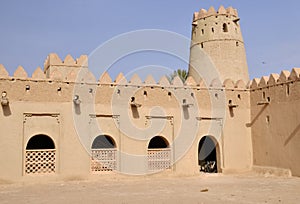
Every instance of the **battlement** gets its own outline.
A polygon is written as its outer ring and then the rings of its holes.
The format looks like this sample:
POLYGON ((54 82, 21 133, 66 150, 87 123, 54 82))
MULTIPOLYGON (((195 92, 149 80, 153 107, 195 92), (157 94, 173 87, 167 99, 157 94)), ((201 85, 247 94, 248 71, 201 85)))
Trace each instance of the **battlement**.
POLYGON ((162 76, 160 80, 156 82, 152 75, 148 75, 144 81, 135 73, 129 80, 122 74, 124 73, 119 73, 115 79, 113 80, 108 72, 103 72, 98 81, 93 74, 88 69, 84 69, 83 75, 81 72, 81 78, 77 78, 78 72, 79 74, 80 67, 87 68, 88 59, 86 55, 83 55, 79 58, 75 60, 71 55, 67 55, 63 62, 56 53, 51 53, 47 58, 45 62, 44 69, 49 69, 47 68, 53 65, 54 69, 48 77, 46 73, 39 66, 32 74, 30 78, 27 73, 21 65, 14 72, 13 76, 9 76, 8 72, 2 64, 0 64, 0 79, 7 79, 10 81, 18 80, 33 81, 50 81, 70 83, 78 83, 101 84, 106 85, 104 84, 127 86, 150 86, 173 87, 185 87, 204 88, 237 89, 248 89, 248 82, 241 80, 236 81, 229 79, 227 79, 222 82, 218 79, 212 80, 209 84, 205 84, 204 80, 196 80, 190 75, 184 83, 177 75, 171 82, 170 82, 166 76, 162 76), (72 70, 63 78, 63 70, 65 66, 71 67, 75 67, 76 71, 72 70))
POLYGON ((78 67, 78 71, 80 67, 87 68, 88 63, 88 59, 86 55, 81 56, 75 60, 71 55, 67 55, 63 62, 56 53, 51 53, 45 61, 44 69, 46 69, 50 66, 58 66, 48 78, 39 66, 32 74, 30 78, 28 74, 22 66, 18 66, 13 75, 14 76, 9 76, 9 74, 4 66, 0 64, 0 79, 17 80, 38 81, 40 80, 45 81, 49 81, 81 83, 110 84, 115 85, 138 86, 151 86, 174 87, 183 87, 206 88, 244 89, 248 89, 253 90, 260 89, 292 82, 300 80, 300 68, 293 68, 291 72, 284 70, 279 74, 271 74, 268 76, 264 76, 260 78, 254 78, 251 82, 240 80, 235 81, 231 79, 225 79, 222 83, 219 79, 212 80, 208 85, 202 80, 196 80, 190 75, 184 83, 177 75, 171 82, 164 76, 157 82, 152 75, 148 75, 144 81, 135 73, 129 80, 120 72, 114 80, 113 80, 109 74, 110 73, 104 72, 100 77, 98 81, 88 69, 82 77, 82 78, 76 81, 78 72, 71 71, 64 79, 58 67, 63 66, 78 67))
MULTIPOLYGON (((30 77, 29 78, 27 73, 22 66, 18 66, 18 67, 15 71, 12 77, 15 78, 21 79, 44 79, 49 78, 47 79, 63 80, 74 81, 76 78, 77 71, 81 68, 87 68, 88 66, 88 58, 86 55, 82 55, 78 58, 75 61, 74 59, 71 55, 67 55, 63 61, 59 58, 57 54, 53 53, 52 53, 47 56, 47 57, 44 63, 44 71, 39 67, 36 68, 36 69, 32 74, 31 78, 30 77), (63 76, 63 68, 78 68, 75 73, 75 70, 72 71, 72 70, 67 73, 66 76, 63 76), (52 72, 48 74, 46 74, 49 70, 50 66, 54 68, 52 72)), ((3 78, 10 77, 5 67, 1 64, 0 65, 0 78, 3 78)))
POLYGON ((80 57, 75 60, 74 59, 70 54, 66 56, 64 60, 62 61, 56 53, 50 53, 47 57, 44 63, 44 72, 46 72, 49 67, 52 66, 60 66, 77 67, 84 67, 82 68, 88 67, 88 59, 87 55, 81 55, 80 57))
POLYGON ((88 66, 88 57, 85 55, 80 56, 78 59, 74 60, 74 59, 71 55, 67 55, 63 61, 59 58, 57 54, 53 53, 50 53, 44 63, 44 73, 46 74, 46 78, 50 78, 67 79, 71 80, 70 79, 74 80, 74 76, 76 76, 78 71, 81 70, 78 68, 87 68, 88 66))
POLYGON ((273 73, 268 76, 264 76, 259 79, 260 78, 255 78, 251 81, 250 88, 252 90, 261 89, 279 85, 291 83, 300 80, 300 68, 293 68, 291 72, 284 70, 279 74, 275 74, 273 73))
POLYGON ((208 10, 202 9, 201 8, 199 12, 195 12, 193 17, 193 21, 198 21, 196 20, 202 19, 213 16, 217 16, 221 15, 228 16, 238 17, 238 13, 237 10, 231 7, 229 7, 226 9, 225 10, 224 6, 220 6, 218 10, 216 11, 214 7, 210 7, 208 10))

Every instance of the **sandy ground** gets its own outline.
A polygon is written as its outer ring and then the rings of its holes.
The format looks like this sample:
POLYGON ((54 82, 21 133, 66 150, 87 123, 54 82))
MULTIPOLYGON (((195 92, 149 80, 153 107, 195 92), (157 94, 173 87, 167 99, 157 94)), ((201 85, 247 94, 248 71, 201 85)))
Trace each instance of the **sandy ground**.
POLYGON ((87 203, 101 203, 105 204, 114 203, 126 204, 137 203, 141 204, 178 203, 183 203, 196 204, 207 203, 211 204, 218 203, 293 203, 300 203, 300 178, 290 178, 268 177, 248 175, 203 175, 195 177, 169 178, 142 178, 120 179, 107 179, 96 181, 79 181, 55 182, 44 184, 12 184, 0 185, 0 203, 87 203))

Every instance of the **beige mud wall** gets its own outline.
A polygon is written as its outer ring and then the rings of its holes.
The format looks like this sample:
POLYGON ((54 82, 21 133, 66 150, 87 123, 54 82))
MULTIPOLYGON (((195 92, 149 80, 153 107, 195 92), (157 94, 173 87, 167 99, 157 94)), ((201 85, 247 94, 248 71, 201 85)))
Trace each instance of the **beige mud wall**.
MULTIPOLYGON (((222 84, 212 84, 208 87, 203 84, 196 84, 191 76, 184 85, 177 76, 170 85, 166 78, 162 78, 159 82, 155 82, 152 77, 148 77, 143 83, 136 74, 129 82, 120 82, 120 75, 114 83, 106 73, 101 77, 100 82, 79 84, 83 93, 79 93, 81 101, 80 110, 75 109, 73 101, 74 81, 62 77, 57 69, 51 76, 54 78, 46 78, 41 73, 30 78, 19 70, 11 77, 2 75, 0 81, 1 93, 5 91, 9 100, 9 105, 0 108, 0 132, 1 138, 0 145, 1 179, 7 181, 16 181, 58 179, 74 179, 87 178, 92 175, 90 168, 91 160, 89 153, 93 139, 101 133, 110 135, 116 142, 118 150, 138 155, 146 155, 151 136, 141 133, 138 141, 120 127, 126 127, 133 124, 142 130, 156 123, 165 125, 159 131, 153 132, 152 136, 161 135, 171 144, 178 139, 177 143, 172 148, 172 157, 179 160, 162 175, 194 175, 199 173, 198 158, 198 146, 201 138, 208 135, 214 137, 221 132, 221 137, 216 138, 219 148, 218 155, 221 171, 234 171, 239 172, 250 168, 252 164, 250 133, 245 125, 249 118, 249 93, 243 81, 235 82, 228 80, 222 84), (54 175, 37 176, 24 174, 24 158, 25 150, 28 140, 36 134, 44 134, 49 136, 53 139, 56 149, 56 170, 54 175), (73 111, 77 114, 86 116, 86 120, 80 124, 80 129, 86 133, 87 141, 81 141, 74 122, 73 111), (232 100, 238 106, 234 111, 234 117, 229 115, 228 100, 232 100), (86 112, 88 105, 87 99, 94 99, 95 105, 95 112, 86 112), (135 103, 142 105, 134 111, 130 103, 131 97, 135 97, 135 103), (212 111, 212 103, 216 103, 216 108, 224 111, 223 115, 212 111), (97 124, 101 126, 101 132, 91 128, 91 124, 97 124), (191 145, 183 152, 181 147, 187 144, 191 145), (209 129, 215 122, 217 129, 209 129), (189 107, 185 108, 183 100, 184 98, 189 107), (201 120, 208 117, 209 121, 201 120), (220 117, 218 121, 213 120, 220 117)), ((129 169, 123 169, 127 159, 120 157, 120 171, 126 171, 129 169)), ((147 171, 147 163, 141 163, 135 167, 147 171)), ((104 176, 117 176, 123 174, 109 173, 104 172, 104 176)))
POLYGON ((253 150, 253 159, 254 165, 261 166, 267 166, 290 169, 293 176, 300 176, 300 114, 299 110, 300 104, 300 95, 299 68, 294 68, 290 74, 288 71, 282 71, 280 75, 277 74, 273 74, 268 77, 262 77, 260 80, 255 78, 252 82, 251 95, 251 121, 250 125, 252 130, 253 150))

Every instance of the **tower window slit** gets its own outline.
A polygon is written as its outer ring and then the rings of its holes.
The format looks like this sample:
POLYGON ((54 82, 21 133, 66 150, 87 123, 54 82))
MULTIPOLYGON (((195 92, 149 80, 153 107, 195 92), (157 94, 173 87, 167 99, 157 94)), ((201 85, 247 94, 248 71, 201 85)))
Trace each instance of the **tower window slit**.
POLYGON ((228 32, 228 27, 226 23, 224 23, 223 26, 223 32, 228 32))

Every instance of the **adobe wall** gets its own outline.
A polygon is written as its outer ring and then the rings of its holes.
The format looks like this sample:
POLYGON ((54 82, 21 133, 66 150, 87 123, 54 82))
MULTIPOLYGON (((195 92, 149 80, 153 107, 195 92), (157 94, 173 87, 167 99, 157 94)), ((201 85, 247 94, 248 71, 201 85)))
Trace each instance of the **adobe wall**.
POLYGON ((299 157, 300 153, 300 123, 299 125, 300 117, 299 111, 300 103, 300 92, 299 94, 300 84, 299 77, 300 69, 295 67, 291 72, 287 71, 282 71, 280 75, 276 74, 272 74, 268 77, 263 77, 260 79, 255 79, 252 81, 250 94, 251 102, 251 123, 247 124, 252 128, 253 152, 253 164, 259 166, 266 166, 289 169, 290 169, 293 176, 300 176, 300 161, 299 157))
MULTIPOLYGON (((157 135, 163 136, 168 142, 172 149, 172 159, 177 160, 170 170, 166 170, 162 175, 194 175, 199 173, 198 158, 198 145, 201 138, 208 135, 213 136, 218 144, 218 164, 220 172, 239 172, 249 170, 252 166, 252 152, 251 129, 245 125, 250 119, 250 105, 249 90, 243 81, 234 82, 228 79, 222 83, 213 81, 209 86, 200 81, 196 82, 190 76, 184 85, 178 76, 170 83, 164 76, 158 83, 149 75, 144 83, 136 74, 128 82, 121 73, 113 82, 108 74, 104 73, 98 81, 93 81, 93 75, 84 67, 83 78, 76 82, 74 73, 80 69, 76 60, 69 62, 68 67, 63 66, 64 62, 58 58, 55 54, 51 54, 48 58, 54 57, 60 64, 59 68, 48 67, 43 73, 39 67, 30 78, 22 67, 18 68, 12 77, 8 75, 4 67, 0 65, 0 92, 6 91, 10 105, 0 108, 0 133, 1 137, 0 144, 1 180, 8 181, 22 181, 32 180, 86 178, 93 176, 122 176, 116 172, 92 174, 90 169, 91 161, 89 149, 95 137, 100 134, 110 135, 115 140, 117 148, 120 152, 136 155, 147 155, 147 149, 150 139, 157 135), (55 143, 57 155, 55 174, 41 176, 24 174, 24 156, 26 145, 29 139, 36 134, 44 134, 50 136, 55 143), (80 105, 76 107, 73 101, 74 94, 78 94, 81 101, 80 105), (139 106, 135 108, 131 105, 132 97, 139 106), (84 118, 76 124, 76 116, 84 118), (84 139, 78 136, 83 133, 84 139), (98 124, 101 130, 95 128, 98 124)), ((118 171, 138 174, 142 171, 147 171, 147 162, 145 158, 128 165, 132 160, 125 155, 121 153, 118 166, 118 171)))

